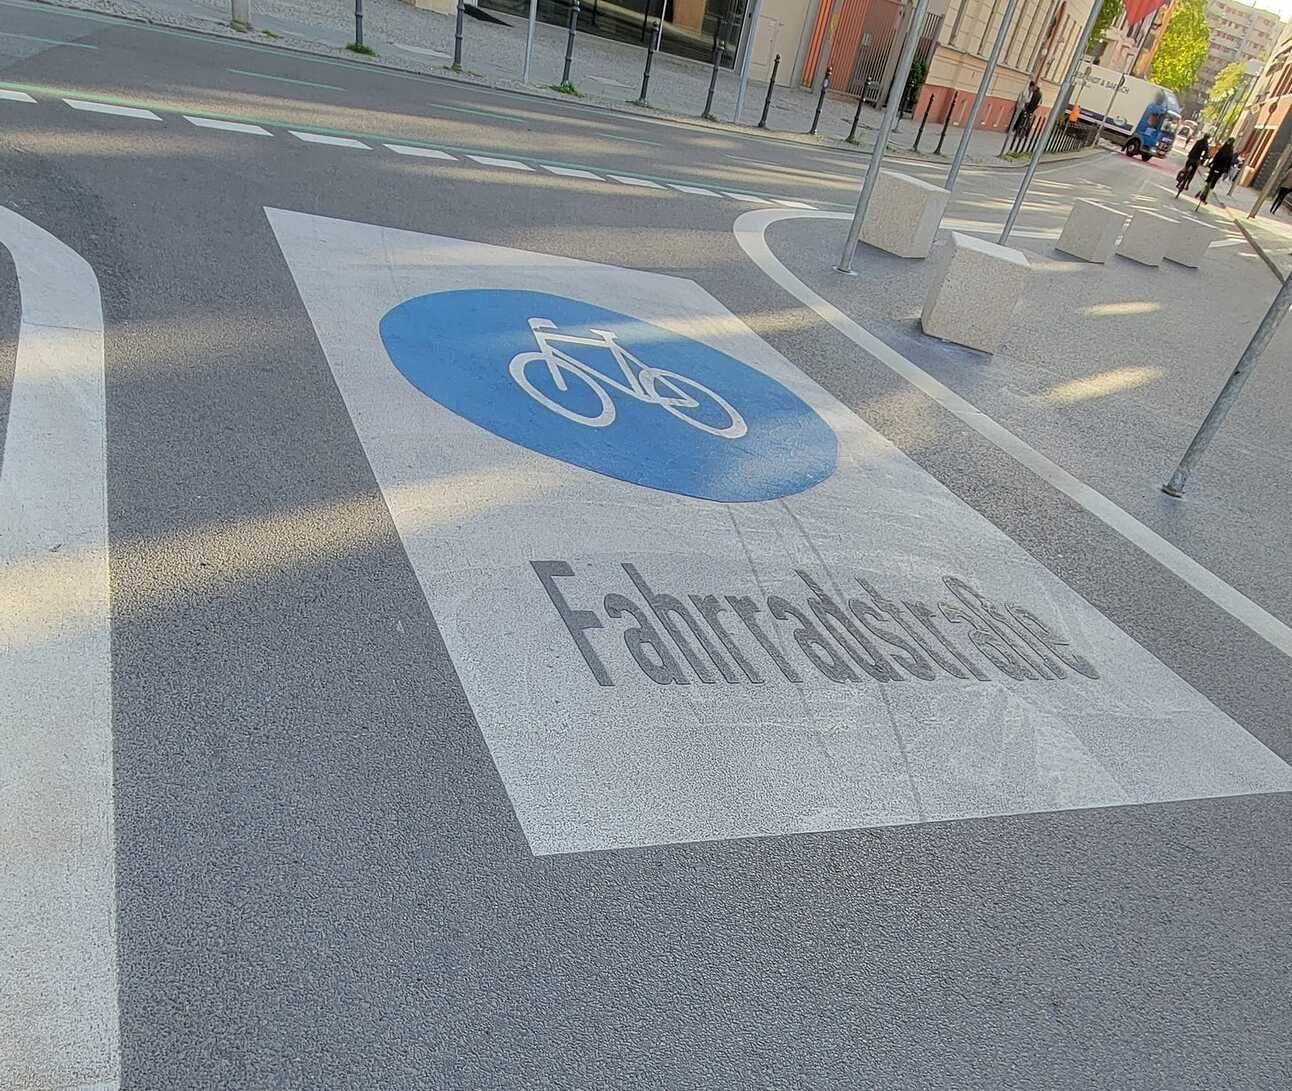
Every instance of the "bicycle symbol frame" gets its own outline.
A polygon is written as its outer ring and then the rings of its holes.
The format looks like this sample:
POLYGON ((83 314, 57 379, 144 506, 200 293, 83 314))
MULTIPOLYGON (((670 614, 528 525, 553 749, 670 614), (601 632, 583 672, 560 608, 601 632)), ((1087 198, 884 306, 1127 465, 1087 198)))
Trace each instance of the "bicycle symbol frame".
POLYGON ((606 428, 616 420, 616 405, 607 387, 647 404, 654 404, 682 422, 711 435, 725 439, 739 439, 749 431, 742 415, 724 398, 700 383, 680 374, 648 365, 617 343, 614 332, 592 329, 589 337, 559 333, 553 320, 531 316, 527 321, 539 351, 517 353, 508 364, 511 377, 533 400, 561 417, 587 427, 606 428), (580 413, 545 394, 529 380, 527 368, 542 361, 559 393, 569 390, 568 379, 575 379, 587 387, 599 400, 599 411, 591 415, 580 413), (613 378, 561 350, 558 345, 580 346, 610 351, 622 375, 613 378), (701 398, 709 399, 724 413, 728 423, 719 428, 688 414, 703 408, 701 398))

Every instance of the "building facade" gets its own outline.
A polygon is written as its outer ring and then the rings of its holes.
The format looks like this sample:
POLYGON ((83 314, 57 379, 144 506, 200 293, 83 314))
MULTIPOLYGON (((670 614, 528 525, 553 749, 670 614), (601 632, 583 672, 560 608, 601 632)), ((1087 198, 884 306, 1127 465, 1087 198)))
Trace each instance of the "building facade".
POLYGON ((1102 41, 1095 50, 1095 62, 1105 68, 1147 79, 1163 34, 1175 7, 1175 0, 1170 1, 1135 24, 1128 24, 1125 12, 1105 30, 1102 41))
POLYGON ((1252 93, 1247 110, 1238 125, 1236 147, 1244 159, 1243 183, 1249 185, 1263 185, 1292 135, 1292 20, 1283 29, 1252 93))
POLYGON ((1253 60, 1263 62, 1269 57, 1279 39, 1282 24, 1279 16, 1271 12, 1231 0, 1207 0, 1206 17, 1210 33, 1207 55, 1194 86, 1181 97, 1182 109, 1186 117, 1195 116, 1204 104, 1219 72, 1231 63, 1253 60))

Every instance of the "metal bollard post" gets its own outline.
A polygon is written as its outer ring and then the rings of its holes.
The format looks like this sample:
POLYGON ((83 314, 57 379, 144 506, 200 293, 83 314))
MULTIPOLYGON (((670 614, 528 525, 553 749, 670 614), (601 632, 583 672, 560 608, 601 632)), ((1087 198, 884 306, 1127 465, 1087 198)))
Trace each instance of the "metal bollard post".
POLYGON ((942 154, 943 143, 955 110, 958 95, 953 91, 953 96, 940 133, 938 141, 933 154, 936 156, 942 154))
POLYGON ((1011 113, 1010 121, 1005 131, 1005 137, 998 157, 1005 157, 1009 148, 1011 140, 1016 138, 1014 131, 1014 127, 1017 122, 1019 110, 1021 109, 1021 102, 1015 104, 1015 108, 1011 113))
POLYGON ((362 0, 355 0, 355 23, 356 27, 355 38, 355 44, 356 50, 361 52, 364 48, 363 33, 363 15, 362 0))
POLYGON ((767 129, 767 120, 780 61, 780 54, 776 54, 774 60, 761 116, 757 126, 761 129, 767 129))
POLYGON ((234 30, 246 31, 251 29, 251 21, 249 0, 231 0, 231 25, 234 30))
POLYGON ((832 73, 832 68, 828 66, 825 75, 816 107, 812 124, 808 135, 816 135, 818 130, 819 121, 822 110, 825 97, 829 87, 832 73))
POLYGON ((662 30, 663 20, 661 16, 657 21, 657 28, 656 33, 647 44, 647 50, 639 99, 635 104, 643 106, 648 105, 647 98, 648 88, 651 72, 653 57, 659 47, 662 30))
POLYGON ((455 71, 461 71, 464 31, 465 0, 458 0, 456 15, 454 58, 451 68, 455 71))
POLYGON ((857 134, 864 98, 864 96, 859 96, 849 132, 845 142, 852 144, 858 144, 857 134))
POLYGON ((913 151, 918 152, 919 146, 931 108, 932 102, 932 95, 930 95, 917 132, 912 148, 913 151))
POLYGON ((561 87, 566 88, 572 87, 571 80, 571 71, 577 21, 580 9, 579 0, 572 0, 568 25, 568 33, 561 87))
POLYGON ((710 79, 704 111, 701 116, 704 120, 715 121, 719 120, 712 114, 712 108, 720 66, 721 54, 725 38, 725 28, 727 17, 727 12, 724 8, 715 36, 710 79))

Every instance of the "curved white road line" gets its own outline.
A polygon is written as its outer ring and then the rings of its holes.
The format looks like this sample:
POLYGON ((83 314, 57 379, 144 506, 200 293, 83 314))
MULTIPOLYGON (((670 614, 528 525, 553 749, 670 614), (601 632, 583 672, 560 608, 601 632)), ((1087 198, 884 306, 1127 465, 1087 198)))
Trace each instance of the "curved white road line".
POLYGON ((117 1087, 119 1078, 111 726, 109 575, 106 491, 104 338, 99 286, 89 263, 40 227, 0 205, 0 242, 12 255, 19 283, 21 314, 11 401, 0 464, 0 1029, 0 1087, 117 1087))
POLYGON ((865 351, 1041 479, 1063 493, 1283 653, 1292 658, 1292 629, 1124 510, 1023 441, 842 312, 789 271, 772 252, 765 239, 766 228, 780 220, 799 218, 852 219, 847 213, 765 210, 747 212, 738 217, 733 228, 738 245, 771 279, 865 351))

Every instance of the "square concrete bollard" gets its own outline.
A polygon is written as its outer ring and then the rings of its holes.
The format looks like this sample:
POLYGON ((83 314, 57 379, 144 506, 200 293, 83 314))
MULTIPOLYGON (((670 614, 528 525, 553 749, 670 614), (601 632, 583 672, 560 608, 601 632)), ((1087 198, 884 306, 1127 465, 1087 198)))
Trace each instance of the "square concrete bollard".
POLYGON ((1029 274, 1029 262, 1020 251, 953 232, 939 246, 931 262, 931 279, 921 318, 922 329, 929 335, 990 353, 996 352, 1004 340, 1017 303, 1022 297, 1029 274))
POLYGON ((901 257, 927 258, 950 197, 950 191, 916 178, 895 172, 881 171, 872 195, 860 236, 862 242, 901 257))
POLYGON ((1173 218, 1149 211, 1141 210, 1135 212, 1117 248, 1117 253, 1141 264, 1152 266, 1160 265, 1173 238, 1178 223, 1173 218))
POLYGON ((1212 243, 1220 238, 1222 233, 1218 228, 1195 217, 1186 215, 1180 217, 1177 227, 1164 255, 1166 260, 1192 268, 1198 268, 1212 243))
POLYGON ((1091 200, 1078 199, 1074 203, 1056 247, 1059 251, 1092 263, 1105 263, 1111 256, 1127 219, 1122 212, 1091 200))

